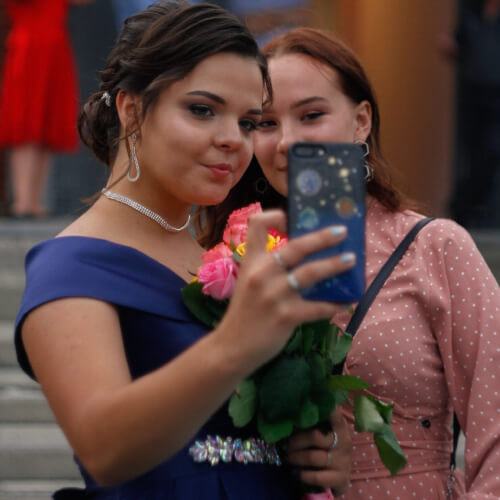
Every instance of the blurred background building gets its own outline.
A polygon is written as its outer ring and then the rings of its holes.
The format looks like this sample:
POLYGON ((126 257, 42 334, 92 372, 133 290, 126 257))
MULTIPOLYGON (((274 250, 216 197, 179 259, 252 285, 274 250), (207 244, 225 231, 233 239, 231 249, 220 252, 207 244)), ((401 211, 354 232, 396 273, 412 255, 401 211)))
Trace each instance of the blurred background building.
MULTIPOLYGON (((457 66, 444 56, 440 46, 440 36, 454 34, 460 12, 466 0, 339 0, 219 0, 213 2, 228 8, 245 20, 262 43, 279 32, 297 25, 310 25, 333 30, 356 51, 369 75, 380 103, 382 118, 382 147, 387 159, 397 170, 404 190, 438 216, 450 216, 449 205, 460 161, 464 161, 457 139, 460 99, 457 92, 457 66)), ((72 39, 77 57, 82 101, 97 88, 98 74, 117 34, 116 23, 116 3, 128 4, 145 0, 97 0, 86 6, 71 9, 69 21, 72 39)), ((52 214, 77 214, 86 208, 81 200, 99 190, 105 181, 107 169, 95 161, 83 146, 77 155, 58 155, 49 181, 47 203, 52 214)), ((500 227, 500 196, 494 195, 484 215, 490 227, 500 227)), ((4 200, 2 180, 7 178, 5 165, 0 156, 0 200, 4 200)), ((500 194, 499 180, 497 175, 496 193, 500 194)), ((2 14, 0 33, 5 22, 2 14)))

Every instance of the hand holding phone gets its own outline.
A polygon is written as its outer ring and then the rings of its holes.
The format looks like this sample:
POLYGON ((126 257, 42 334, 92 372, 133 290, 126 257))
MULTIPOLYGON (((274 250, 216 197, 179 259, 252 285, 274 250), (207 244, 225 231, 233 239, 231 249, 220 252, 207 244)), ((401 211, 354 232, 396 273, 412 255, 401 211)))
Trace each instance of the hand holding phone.
POLYGON ((352 143, 325 143, 303 142, 291 144, 288 154, 288 200, 287 204, 289 237, 292 238, 333 225, 344 225, 347 229, 347 236, 340 244, 308 257, 307 260, 323 258, 352 251, 356 256, 356 263, 355 267, 336 276, 317 283, 311 287, 300 292, 305 299, 347 303, 359 301, 365 291, 365 188, 363 152, 360 146, 352 143))

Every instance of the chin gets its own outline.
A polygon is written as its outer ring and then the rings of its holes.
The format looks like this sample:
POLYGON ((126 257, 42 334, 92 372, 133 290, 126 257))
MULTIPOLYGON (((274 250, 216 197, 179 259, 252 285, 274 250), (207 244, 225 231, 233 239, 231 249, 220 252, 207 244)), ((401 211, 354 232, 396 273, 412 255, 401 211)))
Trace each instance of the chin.
POLYGON ((217 205, 223 202, 226 197, 228 196, 229 192, 225 192, 224 194, 219 195, 211 194, 213 195, 202 196, 198 197, 194 204, 196 205, 203 206, 210 206, 217 205))

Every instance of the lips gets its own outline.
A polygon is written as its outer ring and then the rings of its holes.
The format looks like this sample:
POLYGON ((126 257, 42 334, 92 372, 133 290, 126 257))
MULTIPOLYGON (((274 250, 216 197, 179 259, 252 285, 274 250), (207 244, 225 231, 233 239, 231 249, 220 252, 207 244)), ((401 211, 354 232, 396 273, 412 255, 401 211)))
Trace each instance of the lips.
POLYGON ((228 163, 219 163, 221 164, 216 164, 206 165, 207 168, 212 171, 212 173, 218 177, 225 177, 232 173, 233 169, 232 165, 228 163))

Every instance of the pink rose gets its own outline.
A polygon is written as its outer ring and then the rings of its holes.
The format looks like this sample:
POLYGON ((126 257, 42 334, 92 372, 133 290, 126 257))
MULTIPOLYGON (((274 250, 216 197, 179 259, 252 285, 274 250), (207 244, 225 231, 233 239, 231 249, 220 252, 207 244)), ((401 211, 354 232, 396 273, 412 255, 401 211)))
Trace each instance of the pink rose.
POLYGON ((248 224, 235 224, 230 226, 226 226, 223 235, 223 240, 225 244, 230 246, 233 245, 236 247, 242 243, 246 241, 246 237, 248 230, 248 224))
POLYGON ((259 202, 256 202, 240 209, 233 211, 230 215, 227 222, 229 226, 237 224, 243 224, 248 225, 248 218, 253 214, 262 212, 262 208, 259 202))
POLYGON ((216 299, 221 300, 229 298, 232 294, 235 286, 239 268, 235 261, 231 257, 226 257, 202 265, 197 272, 199 282, 203 284, 202 292, 216 299))
POLYGON ((232 253, 231 249, 225 244, 221 242, 211 249, 207 251, 202 255, 202 259, 205 264, 218 260, 222 258, 227 258, 231 257, 232 253))
POLYGON ((305 494, 302 498, 301 500, 334 500, 334 497, 330 489, 328 489, 323 492, 319 493, 313 493, 305 494))
POLYGON ((230 215, 225 229, 223 235, 223 240, 227 245, 236 247, 246 241, 246 237, 248 229, 248 218, 253 214, 262 212, 261 204, 257 202, 240 209, 233 211, 230 215))

